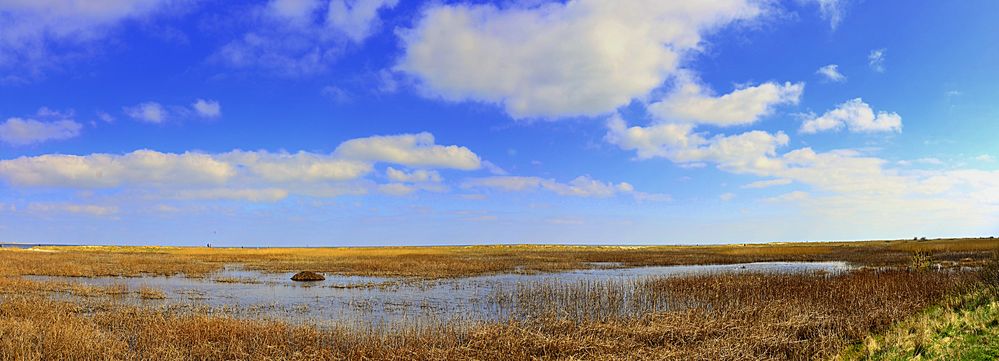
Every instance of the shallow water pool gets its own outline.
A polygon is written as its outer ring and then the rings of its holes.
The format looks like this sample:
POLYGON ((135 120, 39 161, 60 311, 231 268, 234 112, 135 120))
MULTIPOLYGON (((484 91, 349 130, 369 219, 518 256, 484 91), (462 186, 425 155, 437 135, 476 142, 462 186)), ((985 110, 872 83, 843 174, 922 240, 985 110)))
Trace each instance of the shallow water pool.
MULTIPOLYGON (((380 324, 412 323, 458 320, 481 321, 501 319, 511 316, 511 308, 516 302, 505 303, 497 299, 496 294, 513 295, 518 287, 541 284, 558 286, 584 283, 619 282, 623 283, 652 277, 720 273, 758 272, 773 273, 797 273, 820 272, 835 274, 849 271, 852 267, 844 262, 765 262, 725 265, 656 266, 652 267, 620 268, 618 264, 594 264, 588 269, 556 273, 530 274, 500 274, 437 280, 327 275, 325 281, 304 283, 291 281, 292 273, 269 273, 247 270, 237 266, 227 266, 221 271, 204 278, 170 277, 108 277, 86 278, 39 276, 25 276, 31 280, 69 282, 97 286, 123 285, 133 292, 145 287, 160 289, 166 296, 161 300, 151 300, 133 296, 121 298, 120 302, 149 306, 165 306, 182 310, 186 308, 207 308, 238 317, 279 319, 320 324, 331 322, 368 326, 380 324)), ((55 296, 73 298, 68 293, 55 296)))

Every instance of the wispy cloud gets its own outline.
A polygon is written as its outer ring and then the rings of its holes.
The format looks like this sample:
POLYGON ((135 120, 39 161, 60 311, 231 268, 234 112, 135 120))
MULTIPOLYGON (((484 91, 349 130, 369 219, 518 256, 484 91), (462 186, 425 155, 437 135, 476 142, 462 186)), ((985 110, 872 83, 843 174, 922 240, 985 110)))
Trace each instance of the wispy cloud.
POLYGON ((125 114, 134 119, 144 122, 158 124, 165 122, 168 117, 167 111, 160 103, 154 102, 144 102, 136 105, 125 107, 122 109, 125 114))
POLYGON ((462 183, 462 188, 469 189, 493 189, 508 192, 517 192, 543 190, 549 191, 561 196, 606 198, 618 195, 630 195, 640 201, 665 201, 671 198, 667 195, 646 193, 636 191, 632 185, 626 182, 616 183, 599 181, 588 176, 579 176, 568 182, 564 183, 551 179, 527 176, 493 176, 467 179, 462 183))
POLYGON ((101 48, 100 41, 126 20, 148 18, 172 1, 164 0, 120 1, 116 0, 66 1, 49 0, 32 1, 0 1, 0 46, 0 69, 13 69, 8 74, 21 82, 42 76, 44 72, 60 66, 65 62, 87 56, 101 48))
POLYGON ((839 72, 838 65, 834 64, 830 64, 817 69, 816 73, 824 77, 825 80, 833 82, 842 82, 846 81, 846 76, 839 72))
POLYGON ((871 51, 868 56, 868 61, 869 67, 873 70, 877 72, 883 72, 886 70, 885 66, 886 48, 882 48, 880 49, 876 49, 871 51))
POLYGON ((22 146, 40 143, 48 141, 69 139, 79 136, 83 126, 74 120, 72 112, 63 113, 52 111, 46 108, 42 108, 35 114, 34 118, 26 118, 12 117, 0 123, 0 142, 15 146, 22 146))
POLYGON ((299 77, 325 73, 351 44, 360 44, 379 27, 379 11, 395 7, 399 0, 272 0, 254 9, 246 17, 253 26, 240 36, 221 47, 211 58, 234 69, 261 70, 273 74, 292 77, 299 77))

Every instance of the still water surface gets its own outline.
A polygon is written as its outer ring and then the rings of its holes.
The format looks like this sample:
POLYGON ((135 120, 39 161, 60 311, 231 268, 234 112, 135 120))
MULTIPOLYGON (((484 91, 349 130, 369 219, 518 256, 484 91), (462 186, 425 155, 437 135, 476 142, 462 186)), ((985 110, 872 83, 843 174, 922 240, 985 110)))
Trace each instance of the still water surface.
POLYGON ((400 324, 454 320, 458 319, 475 321, 503 319, 510 316, 510 306, 495 302, 497 293, 511 294, 519 287, 538 284, 565 285, 611 281, 627 282, 650 277, 744 272, 789 273, 823 272, 833 274, 849 271, 852 267, 843 262, 765 262, 721 265, 662 266, 629 268, 620 268, 614 263, 595 263, 588 269, 557 273, 529 274, 496 274, 453 279, 433 280, 327 275, 325 281, 304 283, 290 281, 291 273, 266 273, 230 266, 205 278, 169 277, 108 277, 82 278, 39 276, 26 276, 33 280, 73 282, 97 286, 123 285, 134 291, 144 287, 161 289, 167 297, 162 300, 147 300, 136 297, 127 297, 118 301, 147 306, 163 306, 181 309, 197 307, 213 309, 235 317, 268 318, 320 324, 328 322, 351 323, 361 326, 400 324))

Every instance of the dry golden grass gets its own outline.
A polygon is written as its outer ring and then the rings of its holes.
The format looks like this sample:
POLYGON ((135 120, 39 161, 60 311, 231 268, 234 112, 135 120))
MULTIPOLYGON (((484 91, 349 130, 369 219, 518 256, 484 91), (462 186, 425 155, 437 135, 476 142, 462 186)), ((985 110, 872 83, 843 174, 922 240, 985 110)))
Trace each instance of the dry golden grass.
POLYGON ((442 278, 504 272, 546 272, 588 268, 590 262, 619 262, 626 266, 713 264, 770 261, 845 261, 868 266, 906 265, 915 251, 925 253, 936 261, 958 262, 964 259, 971 259, 970 265, 980 261, 999 249, 999 239, 979 238, 916 241, 912 240, 890 241, 785 243, 707 246, 654 246, 646 247, 523 245, 497 246, 312 248, 273 248, 259 249, 180 247, 42 247, 36 250, 0 249, 0 275, 38 275, 87 277, 102 276, 174 275, 183 274, 189 277, 203 277, 229 264, 242 264, 249 268, 277 272, 292 272, 306 270, 332 274, 442 278))
POLYGON ((150 300, 158 300, 165 299, 166 297, 165 293, 161 290, 155 288, 147 287, 142 287, 138 292, 140 298, 150 300))

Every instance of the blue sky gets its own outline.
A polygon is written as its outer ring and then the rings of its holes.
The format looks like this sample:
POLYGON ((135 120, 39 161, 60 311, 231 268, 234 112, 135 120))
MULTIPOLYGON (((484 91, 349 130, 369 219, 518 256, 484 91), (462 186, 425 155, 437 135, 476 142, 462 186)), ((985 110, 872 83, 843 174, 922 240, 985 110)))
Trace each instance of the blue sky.
POLYGON ((351 245, 521 243, 672 244, 992 235, 999 232, 999 68, 999 36, 992 23, 999 4, 987 1, 912 3, 897 1, 798 0, 630 1, 514 1, 278 0, 239 2, 182 0, 0 1, 0 241, 88 244, 351 245))

